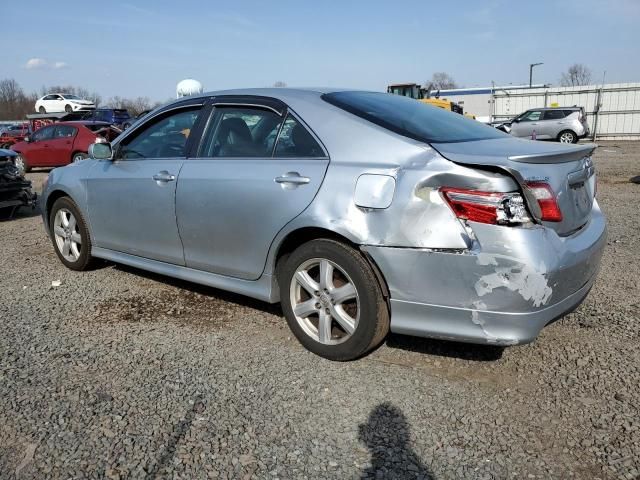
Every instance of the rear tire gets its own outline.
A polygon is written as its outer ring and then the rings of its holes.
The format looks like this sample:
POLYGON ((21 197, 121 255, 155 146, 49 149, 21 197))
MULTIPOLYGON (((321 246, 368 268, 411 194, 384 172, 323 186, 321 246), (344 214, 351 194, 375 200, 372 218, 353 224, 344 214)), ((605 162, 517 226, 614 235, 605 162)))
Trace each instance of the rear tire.
POLYGON ((82 152, 75 152, 74 154, 73 152, 71 159, 71 163, 76 163, 86 159, 88 156, 86 153, 82 152))
POLYGON ((569 143, 574 144, 578 142, 578 137, 575 132, 574 132, 570 130, 565 130, 561 132, 560 132, 557 138, 557 140, 561 143, 569 143))
POLYGON ((389 330, 389 311, 376 276, 367 262, 357 250, 337 241, 326 239, 319 239, 305 243, 284 259, 278 270, 278 281, 280 288, 282 308, 290 328, 302 345, 313 353, 330 360, 345 361, 357 359, 381 344, 389 330))
POLYGON ((46 109, 45 108, 41 106, 42 107, 39 107, 38 111, 40 112, 38 113, 44 114, 46 113, 46 109))
POLYGON ((54 202, 49 215, 49 226, 52 242, 59 259, 67 268, 78 271, 89 270, 95 262, 91 254, 91 242, 87 224, 75 203, 68 197, 62 197, 54 202))

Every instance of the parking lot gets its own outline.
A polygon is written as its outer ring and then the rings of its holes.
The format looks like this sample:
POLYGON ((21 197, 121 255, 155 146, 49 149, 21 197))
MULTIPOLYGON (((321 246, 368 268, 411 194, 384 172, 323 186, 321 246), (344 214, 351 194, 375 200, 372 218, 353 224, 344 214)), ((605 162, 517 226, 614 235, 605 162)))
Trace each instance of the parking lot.
MULTIPOLYGON (((357 362, 331 363, 304 350, 291 335, 279 307, 110 263, 86 274, 69 271, 59 262, 37 212, 24 211, 14 219, 0 223, 0 320, 0 477, 5 478, 356 478, 547 478, 634 479, 640 477, 640 214, 640 186, 628 181, 640 173, 640 142, 603 142, 594 157, 598 173, 598 198, 609 222, 609 238, 598 282, 581 308, 546 328, 534 344, 504 349, 391 335, 377 351, 357 362)), ((28 175, 38 190, 47 173, 37 171, 28 175)))

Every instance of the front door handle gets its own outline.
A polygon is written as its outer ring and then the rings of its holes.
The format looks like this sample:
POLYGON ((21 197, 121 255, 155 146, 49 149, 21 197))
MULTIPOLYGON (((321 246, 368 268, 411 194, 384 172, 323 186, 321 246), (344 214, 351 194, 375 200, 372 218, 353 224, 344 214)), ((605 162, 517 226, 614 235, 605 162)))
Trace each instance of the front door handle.
POLYGON ((161 183, 165 183, 173 181, 175 181, 176 177, 165 170, 159 172, 152 177, 155 181, 161 183))
POLYGON ((275 182, 283 185, 283 187, 287 185, 295 186, 307 184, 311 181, 309 177, 302 176, 297 172, 288 172, 283 175, 275 178, 275 182))

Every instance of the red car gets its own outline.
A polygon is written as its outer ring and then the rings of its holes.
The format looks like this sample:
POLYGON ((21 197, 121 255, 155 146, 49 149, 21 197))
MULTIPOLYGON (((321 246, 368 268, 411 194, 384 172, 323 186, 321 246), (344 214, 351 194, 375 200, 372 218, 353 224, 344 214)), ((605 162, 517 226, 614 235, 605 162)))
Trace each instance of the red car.
POLYGON ((7 149, 12 145, 18 142, 23 141, 24 137, 29 134, 29 124, 27 123, 16 125, 12 125, 4 129, 0 135, 0 148, 7 149))
POLYGON ((72 121, 68 122, 60 122, 46 126, 35 131, 31 136, 24 141, 15 144, 10 148, 18 154, 14 161, 19 170, 24 173, 28 172, 32 167, 58 167, 87 158, 88 147, 100 138, 111 142, 121 131, 104 122, 84 121, 72 121))

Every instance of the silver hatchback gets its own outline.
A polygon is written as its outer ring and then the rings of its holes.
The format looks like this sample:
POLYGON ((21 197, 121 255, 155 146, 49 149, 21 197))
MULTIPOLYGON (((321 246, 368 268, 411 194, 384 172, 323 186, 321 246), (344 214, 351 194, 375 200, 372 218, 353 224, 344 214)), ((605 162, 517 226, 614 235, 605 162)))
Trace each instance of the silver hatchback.
POLYGON ((594 145, 554 145, 517 139, 464 117, 399 96, 372 92, 323 90, 259 89, 218 92, 182 99, 150 113, 111 143, 91 145, 90 159, 51 171, 41 196, 44 223, 60 261, 73 270, 86 270, 98 257, 281 304, 289 326, 305 348, 332 360, 355 359, 379 345, 389 332, 497 345, 513 345, 532 341, 544 326, 580 304, 593 284, 605 242, 606 224, 595 197, 595 175, 591 157, 594 145))
POLYGON ((553 108, 539 108, 526 111, 504 125, 507 132, 514 136, 538 140, 556 140, 562 143, 577 143, 580 138, 587 137, 590 132, 585 113, 583 107, 555 107, 553 108))

